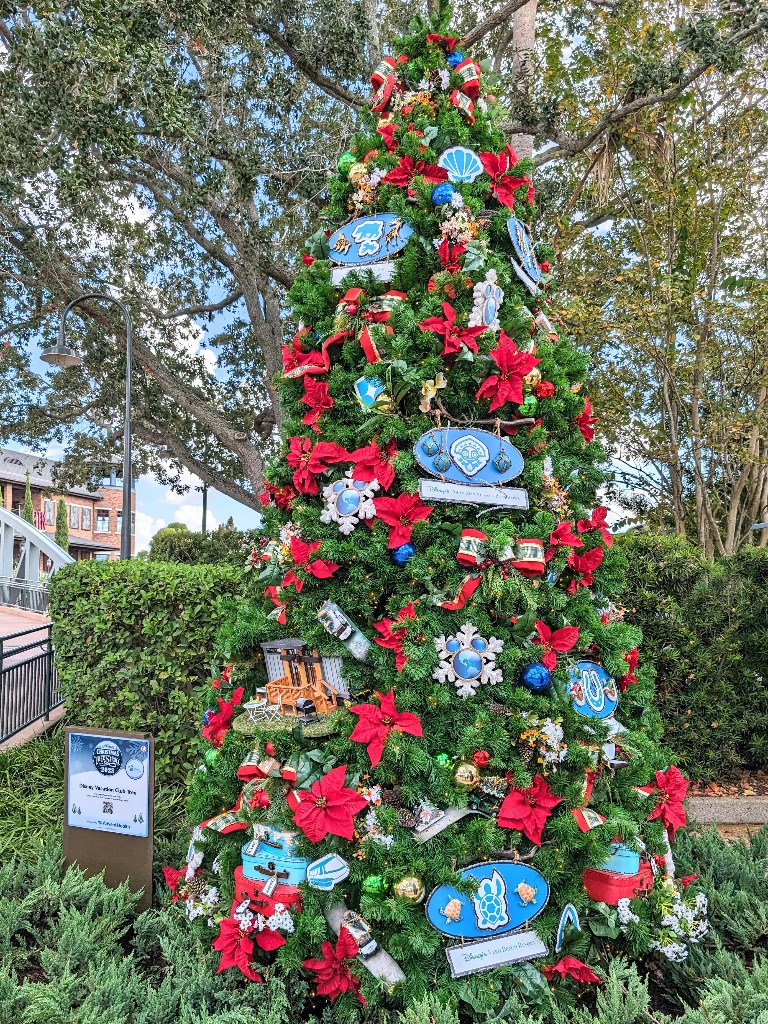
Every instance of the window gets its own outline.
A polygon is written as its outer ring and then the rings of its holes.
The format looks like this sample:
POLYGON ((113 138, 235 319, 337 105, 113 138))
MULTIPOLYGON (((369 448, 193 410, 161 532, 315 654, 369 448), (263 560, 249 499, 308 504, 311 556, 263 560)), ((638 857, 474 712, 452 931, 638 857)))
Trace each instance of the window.
POLYGON ((96 532, 109 532, 109 514, 110 510, 102 508, 103 509, 96 509, 96 526, 95 528, 96 532))
POLYGON ((17 458, 13 457, 5 457, 3 461, 7 464, 21 466, 23 465, 22 461, 17 458))
POLYGON ((80 529, 80 507, 75 505, 69 504, 69 527, 72 529, 80 529))
POLYGON ((55 517, 56 503, 52 500, 45 500, 44 506, 45 516, 45 526, 55 526, 55 517))
POLYGON ((91 513, 92 511, 90 507, 82 507, 82 529, 85 530, 90 531, 92 527, 92 520, 91 513))
POLYGON ((116 513, 116 533, 121 534, 122 530, 122 510, 118 510, 116 513))
POLYGON ((131 512, 131 534, 135 536, 136 528, 136 516, 135 512, 131 512))
POLYGON ((101 561, 109 561, 109 554, 105 552, 96 552, 94 556, 94 560, 101 561))

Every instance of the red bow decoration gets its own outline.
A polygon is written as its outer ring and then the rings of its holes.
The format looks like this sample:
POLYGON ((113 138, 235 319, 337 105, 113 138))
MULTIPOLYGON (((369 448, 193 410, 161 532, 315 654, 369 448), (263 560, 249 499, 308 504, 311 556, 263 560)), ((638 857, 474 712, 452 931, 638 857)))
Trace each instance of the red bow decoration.
POLYGON ((288 379, 325 373, 330 369, 330 356, 328 350, 330 346, 345 341, 349 336, 349 331, 343 331, 333 334, 324 341, 320 352, 313 350, 305 353, 302 344, 302 339, 310 332, 311 328, 303 328, 294 337, 289 345, 282 346, 283 375, 288 379))
POLYGON ((305 393, 300 401, 308 406, 310 411, 305 414, 302 419, 303 424, 309 426, 318 434, 322 432, 317 424, 318 419, 323 412, 333 407, 334 403, 333 399, 328 392, 328 384, 308 377, 305 381, 305 393))
MULTIPOLYGON (((339 565, 328 560, 319 559, 309 562, 310 556, 320 548, 322 542, 319 541, 309 544, 297 537, 292 535, 290 542, 291 555, 295 566, 301 566, 306 573, 318 579, 328 579, 341 567, 339 565)), ((302 591, 304 580, 295 574, 291 568, 285 575, 280 586, 284 588, 295 585, 297 593, 302 591)))
POLYGON ((455 46, 458 41, 458 37, 451 37, 433 33, 429 33, 426 37, 426 40, 429 45, 438 45, 444 48, 448 53, 452 52, 455 46))
POLYGON ((568 565, 579 577, 568 584, 567 593, 571 595, 575 593, 580 586, 589 587, 594 583, 593 572, 602 564, 604 551, 602 547, 597 547, 580 556, 573 551, 569 552, 568 559, 568 565))
POLYGON ((556 529, 550 534, 549 543, 550 545, 545 554, 545 560, 548 562, 553 558, 559 547, 584 547, 583 542, 577 535, 573 533, 573 523, 569 521, 565 521, 560 523, 556 529))
POLYGON ((553 810, 563 800, 551 793, 547 783, 538 773, 529 788, 523 790, 515 788, 510 790, 500 807, 497 820, 499 826, 520 831, 537 846, 541 846, 543 829, 553 810))
POLYGON ((186 868, 179 870, 166 866, 162 868, 165 880, 172 894, 172 902, 177 902, 179 897, 177 891, 179 884, 186 874, 186 868))
POLYGON ((328 442, 319 442, 313 446, 311 438, 291 437, 289 441, 289 450, 286 456, 287 464, 294 469, 293 484, 297 491, 306 494, 319 494, 319 487, 314 475, 324 472, 333 464, 349 460, 349 453, 338 445, 328 442))
POLYGON ((606 518, 607 514, 607 508, 602 506, 595 508, 590 519, 579 520, 577 524, 577 529, 581 534, 593 530, 599 530, 607 547, 613 546, 613 538, 607 526, 606 518))
POLYGON ((448 172, 443 168, 434 164, 428 164, 422 160, 415 162, 412 156, 404 156, 399 159, 397 167, 387 173, 382 182, 402 188, 409 186, 415 176, 421 176, 427 183, 436 184, 447 180, 448 172))
POLYGON ((237 921, 225 917, 220 923, 219 935, 212 943, 212 948, 220 950, 222 954, 217 974, 235 965, 246 977, 253 981, 262 982, 262 977, 253 969, 252 962, 254 947, 254 943, 242 929, 237 921))
POLYGON ((395 654, 396 671, 401 672, 407 662, 404 652, 404 642, 407 632, 406 626, 396 629, 392 628, 408 619, 416 619, 415 605, 411 602, 399 611, 394 619, 385 618, 374 624, 374 629, 381 634, 381 637, 374 638, 374 642, 383 648, 393 650, 395 654))
POLYGON ((618 686, 621 693, 626 692, 630 685, 637 685, 637 679, 635 673, 639 658, 639 652, 637 646, 623 656, 628 665, 628 671, 622 678, 618 680, 618 686))
POLYGON ((507 145, 499 155, 488 152, 481 152, 479 156, 485 171, 492 180, 492 193, 500 203, 512 210, 514 206, 514 193, 516 189, 529 182, 529 178, 512 176, 508 173, 517 163, 517 156, 511 146, 507 145))
POLYGON ((369 444, 352 452, 350 458, 355 465, 354 475, 355 479, 365 482, 376 480, 385 491, 389 489, 395 478, 395 471, 392 463, 398 452, 397 441, 391 438, 383 452, 375 440, 369 444))
POLYGON ((585 964, 576 958, 569 956, 565 956, 554 965, 542 967, 540 972, 547 980, 552 981, 556 975, 563 979, 567 976, 582 984, 592 983, 603 984, 602 980, 585 964))
POLYGON ((434 508, 423 504, 418 494, 411 495, 404 493, 395 498, 377 497, 373 499, 377 517, 390 527, 388 545, 390 549, 396 548, 410 541, 413 526, 416 522, 427 519, 434 508))
POLYGON ((264 596, 272 601, 277 611, 276 617, 274 612, 270 614, 277 619, 275 620, 284 626, 286 623, 286 617, 287 605, 281 600, 279 595, 280 591, 278 587, 273 585, 266 588, 264 592, 264 596))
POLYGON ((309 790, 302 790, 295 794, 294 822, 313 843, 322 841, 329 833, 350 840, 354 839, 354 815, 368 805, 366 798, 353 789, 344 786, 347 765, 342 765, 333 769, 314 783, 309 790))
POLYGON ((342 926, 339 932, 338 940, 335 947, 328 940, 322 944, 323 959, 309 959, 302 961, 302 965, 316 974, 317 995, 327 995, 333 1002, 339 995, 352 990, 360 1004, 366 1005, 366 1001, 359 991, 361 984, 360 979, 352 973, 347 965, 358 953, 358 945, 346 927, 342 926))
POLYGON ((476 394, 476 398, 491 398, 490 411, 494 411, 509 401, 519 404, 523 402, 522 380, 541 360, 529 353, 519 352, 514 341, 501 329, 497 348, 490 350, 490 355, 498 367, 499 372, 486 378, 476 394))
POLYGON ((686 797, 690 783, 674 764, 665 772, 655 771, 655 784, 637 787, 640 791, 657 797, 656 805, 647 818, 648 822, 659 818, 667 831, 669 839, 673 841, 677 829, 686 825, 686 813, 683 803, 686 797))
POLYGON ((483 326, 461 328, 456 325, 457 314, 453 307, 447 302, 442 304, 444 318, 431 317, 417 324, 423 332, 431 332, 443 338, 443 357, 457 354, 460 350, 462 344, 476 353, 478 352, 477 337, 489 329, 483 326))
POLYGON ((350 712, 358 716, 358 721, 349 737, 352 741, 367 744, 367 751, 373 768, 380 763, 386 741, 389 734, 393 730, 420 737, 423 733, 420 719, 414 714, 397 711, 394 696, 394 690, 390 689, 388 694, 375 693, 380 705, 366 703, 349 707, 350 712))
POLYGON ((233 691, 232 698, 228 702, 222 698, 216 698, 220 709, 209 717, 208 724, 202 727, 202 736, 216 748, 220 747, 228 731, 234 716, 234 708, 241 704, 244 691, 244 687, 239 687, 233 691))
POLYGON ((542 646, 545 652, 541 659, 542 663, 551 671, 555 669, 557 662, 557 653, 564 653, 572 649, 578 641, 580 627, 565 626, 554 631, 541 620, 536 620, 535 627, 538 636, 531 641, 535 645, 542 646))
MULTIPOLYGON (((461 538, 456 557, 460 564, 468 566, 479 566, 484 563, 486 556, 486 550, 485 543, 488 537, 483 532, 475 529, 464 529, 461 534, 461 538)), ((460 610, 473 595, 482 581, 482 575, 466 575, 463 580, 456 597, 451 600, 441 603, 440 607, 452 611, 460 610)))
POLYGON ((594 425, 600 418, 591 416, 592 408, 589 398, 584 397, 584 407, 582 412, 574 421, 578 427, 586 443, 591 442, 594 438, 595 432, 594 425))

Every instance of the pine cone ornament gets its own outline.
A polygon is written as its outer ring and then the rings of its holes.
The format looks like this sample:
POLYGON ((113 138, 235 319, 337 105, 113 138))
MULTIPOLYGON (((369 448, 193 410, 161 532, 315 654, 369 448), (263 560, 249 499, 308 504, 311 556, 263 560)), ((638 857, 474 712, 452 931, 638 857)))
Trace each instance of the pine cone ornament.
POLYGON ((199 899, 207 889, 207 884, 205 880, 202 876, 195 876, 190 880, 185 882, 184 887, 184 892, 187 898, 199 899))
POLYGON ((397 820, 399 825, 403 828, 409 829, 415 827, 417 820, 416 816, 413 812, 406 808, 401 807, 397 813, 397 820))
POLYGON ((537 754, 537 749, 526 743, 520 743, 517 747, 518 754, 526 767, 530 767, 535 761, 537 754))
POLYGON ((395 788, 383 788, 381 792, 381 799, 383 804, 397 808, 403 807, 403 799, 399 789, 395 788))
POLYGON ((493 715, 508 715, 510 712, 508 708, 504 705, 494 701, 491 701, 488 706, 489 712, 493 715))

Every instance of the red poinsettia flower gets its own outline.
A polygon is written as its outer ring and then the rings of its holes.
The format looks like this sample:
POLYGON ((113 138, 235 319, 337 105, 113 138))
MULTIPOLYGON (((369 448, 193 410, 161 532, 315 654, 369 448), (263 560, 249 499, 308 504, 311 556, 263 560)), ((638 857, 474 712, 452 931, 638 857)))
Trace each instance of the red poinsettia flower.
POLYGON ((241 704, 244 691, 244 687, 239 687, 233 692, 231 700, 227 701, 218 697, 219 710, 209 717, 208 724, 203 727, 202 734, 214 747, 220 747, 228 731, 234 716, 234 708, 241 704))
POLYGON ((394 122, 390 122, 377 128, 377 133, 380 134, 389 153, 394 153, 397 148, 397 144, 394 138, 394 132, 398 126, 394 122))
POLYGON ((554 977, 559 976, 562 980, 567 976, 582 984, 594 983, 603 984, 602 980, 585 964, 576 958, 569 956, 565 956, 554 965, 542 967, 541 972, 548 981, 552 981, 554 977))
POLYGON ((559 547, 584 547, 583 542, 573 531, 573 523, 569 521, 565 521, 560 523, 556 529, 550 535, 549 542, 549 546, 545 554, 545 561, 550 561, 559 547))
POLYGON ((393 650, 396 656, 395 661, 397 671, 401 672, 407 662, 404 652, 404 642, 407 632, 406 627, 394 628, 403 623, 405 619, 416 619, 415 607, 412 601, 398 612, 395 619, 385 618, 374 624, 374 628, 382 635, 374 639, 375 643, 383 648, 393 650))
POLYGON ((349 453, 338 445, 328 442, 319 442, 313 446, 311 438, 291 437, 289 441, 289 450, 286 456, 287 463, 294 469, 293 482, 297 491, 307 494, 319 494, 319 486, 314 476, 328 469, 333 463, 349 460, 349 453))
POLYGON ((637 682, 635 671, 638 663, 639 651, 636 646, 629 652, 624 654, 624 659, 628 665, 628 671, 622 678, 618 680, 618 685, 620 692, 624 693, 628 689, 630 685, 635 685, 637 682))
POLYGON ((553 808, 562 802, 562 798, 554 796, 550 791, 547 782, 538 773, 529 788, 523 790, 515 788, 510 790, 500 807, 497 820, 499 826, 520 831, 537 846, 541 846, 542 833, 547 821, 551 815, 553 808))
POLYGON ((677 829, 686 825, 686 813, 683 803, 691 782, 685 778, 677 767, 673 765, 665 772, 655 771, 655 785, 639 787, 642 791, 657 797, 656 805, 648 816, 649 821, 660 819, 667 830, 669 838, 673 841, 677 829))
POLYGON ((373 499, 377 517, 390 526, 388 545, 390 549, 396 548, 410 541, 413 526, 416 522, 427 519, 433 510, 433 507, 425 506, 417 494, 411 495, 404 493, 395 498, 379 497, 373 499))
POLYGON ((368 445, 353 451, 350 456, 350 460, 355 464, 354 478, 364 482, 376 480, 384 490, 388 490, 395 478, 395 471, 392 463, 398 452, 396 439, 391 439, 387 444, 383 452, 375 440, 368 445))
POLYGON ((699 875, 697 874, 692 874, 681 877, 678 881, 685 891, 692 883, 698 879, 699 875))
POLYGON ((451 245, 448 239, 444 238, 438 247, 437 252, 443 269, 455 275, 460 269, 458 258, 466 252, 466 247, 461 244, 451 245))
POLYGON ((367 800, 355 790, 344 786, 347 765, 341 765, 329 772, 314 783, 309 790, 303 790, 294 795, 298 798, 298 806, 294 813, 294 822, 307 836, 311 842, 320 842, 330 833, 351 840, 354 836, 354 815, 367 806, 367 800))
POLYGON ((416 736, 423 736, 420 719, 414 713, 398 712, 395 705, 394 692, 392 688, 387 695, 376 692, 375 696, 379 699, 379 705, 371 704, 360 704, 348 708, 352 713, 358 716, 358 721, 349 738, 353 741, 366 744, 372 767, 376 767, 380 762, 386 740, 390 732, 394 730, 416 736))
POLYGON ((557 661, 557 652, 563 653, 572 649, 578 641, 580 627, 567 626, 554 631, 541 620, 536 620, 535 627, 538 636, 533 639, 532 643, 543 647, 544 651, 541 661, 550 671, 555 669, 557 661))
POLYGON ((185 877, 186 872, 186 868, 179 870, 165 866, 163 870, 165 881, 172 893, 172 902, 177 902, 179 897, 177 892, 179 884, 185 877))
POLYGON ((304 328, 295 335, 290 344, 282 346, 283 375, 293 376, 311 373, 321 373, 326 371, 327 367, 322 353, 314 350, 305 351, 302 344, 302 340, 309 332, 310 328, 304 328))
POLYGON ((583 533, 595 530, 599 530, 606 545, 610 548, 613 544, 613 539, 612 535, 607 527, 606 516, 607 518, 607 507, 600 506, 594 509, 591 518, 578 521, 577 526, 579 533, 583 533))
POLYGON ((282 487, 265 482, 264 484, 265 490, 271 497, 277 507, 283 511, 287 511, 291 508, 291 503, 298 494, 291 486, 284 486, 282 487))
POLYGON ((448 174, 446 170, 438 165, 428 164, 422 160, 416 161, 410 156, 404 156, 399 159, 397 167, 387 173, 383 179, 383 183, 391 184, 401 188, 409 186, 414 177, 421 176, 426 182, 436 184, 447 180, 448 174))
POLYGON ((262 982, 262 977, 254 970, 252 963, 254 944, 246 932, 242 930, 238 923, 230 918, 223 918, 220 923, 220 929, 218 937, 213 941, 212 947, 222 952, 218 973, 235 966, 247 977, 253 981, 262 982))
POLYGON ((595 433, 594 424, 598 421, 598 417, 592 417, 592 407, 589 398, 585 397, 583 411, 574 421, 578 427, 586 443, 591 442, 594 438, 595 433))
POLYGON ((451 37, 433 33, 429 33, 426 37, 426 40, 429 45, 439 45, 444 48, 448 53, 452 52, 455 46, 458 41, 458 37, 451 37))
POLYGON ((507 145, 499 155, 488 152, 481 152, 479 156, 485 171, 492 180, 492 192, 499 202, 510 209, 514 208, 514 194, 515 190, 525 184, 530 184, 530 180, 526 177, 518 177, 512 176, 508 173, 517 163, 517 156, 512 146, 507 145))
POLYGON ((604 549, 598 546, 582 555, 577 555, 574 550, 568 553, 568 565, 578 574, 578 578, 571 581, 566 591, 570 594, 574 594, 580 586, 589 587, 594 583, 593 572, 602 564, 604 549))
POLYGON ((310 266, 316 261, 314 257, 306 253, 302 253, 302 262, 304 266, 310 266))
POLYGON ((316 973, 317 995, 327 995, 333 1002, 339 995, 352 990, 361 1004, 366 1005, 366 1001, 359 991, 361 984, 360 979, 351 972, 347 962, 353 960, 358 952, 358 945, 347 929, 343 925, 339 932, 338 940, 335 947, 328 940, 322 944, 323 959, 308 959, 302 962, 303 966, 316 973))
POLYGON ((544 399, 552 397, 556 391, 555 385, 551 381, 542 380, 533 389, 537 398, 544 399))
POLYGON ((334 403, 333 398, 328 394, 328 383, 318 381, 311 377, 304 377, 305 393, 300 401, 309 406, 310 410, 302 417, 302 423, 311 427, 316 433, 322 433, 317 422, 323 412, 333 407, 334 403))
POLYGON ((460 350, 462 344, 476 353, 478 352, 477 337, 489 329, 483 326, 460 328, 456 323, 457 314, 453 307, 447 302, 442 304, 444 318, 432 317, 420 322, 418 326, 425 332, 432 332, 443 338, 443 357, 457 354, 460 350))
MULTIPOLYGON (((296 536, 292 536, 290 542, 291 555, 296 566, 301 566, 305 572, 319 579, 328 579, 341 567, 339 565, 328 560, 316 559, 310 562, 310 556, 318 550, 322 542, 318 541, 311 544, 307 543, 296 536)), ((305 581, 290 569, 285 575, 281 584, 284 589, 293 584, 299 593, 302 589, 305 581)))
POLYGON ((263 595, 268 599, 272 601, 278 611, 276 618, 277 622, 284 625, 286 624, 286 617, 287 605, 280 599, 280 588, 274 585, 266 588, 263 595))
POLYGON ((524 376, 539 363, 540 359, 529 353, 519 352, 514 341, 501 329, 497 348, 491 350, 490 354, 500 372, 487 377, 476 394, 476 398, 491 398, 490 410, 494 411, 509 401, 519 404, 523 402, 522 380, 524 376))

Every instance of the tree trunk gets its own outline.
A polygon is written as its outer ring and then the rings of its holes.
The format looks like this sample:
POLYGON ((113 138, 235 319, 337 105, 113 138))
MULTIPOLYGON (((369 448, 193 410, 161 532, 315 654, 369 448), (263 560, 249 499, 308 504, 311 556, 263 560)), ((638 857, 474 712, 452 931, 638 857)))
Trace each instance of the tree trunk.
MULTIPOLYGON (((521 100, 532 95, 533 89, 533 55, 536 37, 536 17, 538 0, 528 0, 530 1, 513 15, 512 28, 512 85, 515 92, 520 94, 521 100)), ((534 136, 526 134, 513 134, 510 138, 510 143, 515 150, 519 159, 529 158, 533 155, 534 136)))

